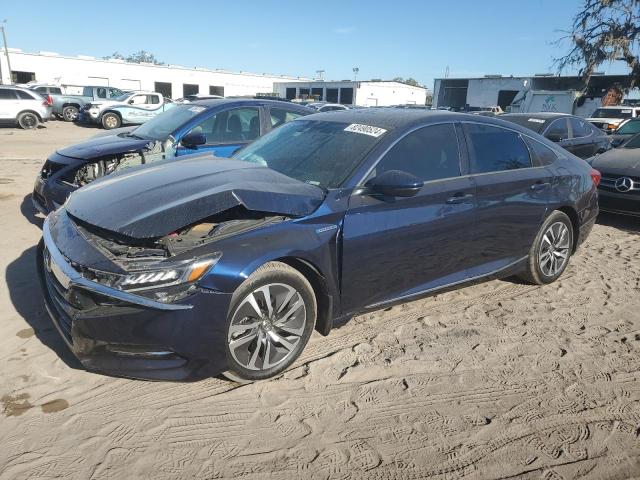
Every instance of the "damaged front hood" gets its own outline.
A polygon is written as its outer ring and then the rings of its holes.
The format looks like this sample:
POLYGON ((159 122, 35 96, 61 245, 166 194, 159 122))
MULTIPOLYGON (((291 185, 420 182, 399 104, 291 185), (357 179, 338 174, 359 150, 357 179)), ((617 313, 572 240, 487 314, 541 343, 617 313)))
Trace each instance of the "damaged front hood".
POLYGON ((117 135, 109 135, 92 138, 84 142, 80 143, 58 150, 58 153, 64 156, 78 159, 91 160, 110 155, 114 155, 138 151, 146 149, 148 144, 153 144, 155 141, 127 136, 126 134, 119 134, 117 135))
POLYGON ((316 210, 324 199, 324 192, 319 188, 288 177, 266 167, 242 161, 218 159, 208 155, 186 160, 173 160, 130 170, 106 177, 78 190, 71 195, 65 206, 68 213, 89 224, 130 237, 139 239, 161 237, 211 216, 234 207, 242 206, 248 210, 288 216, 305 216, 316 210))

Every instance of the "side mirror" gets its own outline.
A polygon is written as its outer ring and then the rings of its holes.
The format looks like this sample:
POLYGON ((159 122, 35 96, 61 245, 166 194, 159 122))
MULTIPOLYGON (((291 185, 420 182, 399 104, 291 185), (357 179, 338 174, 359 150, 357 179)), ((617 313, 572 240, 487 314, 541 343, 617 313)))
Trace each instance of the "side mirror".
POLYGON ((134 100, 132 99, 131 98, 128 102, 128 104, 134 104, 134 100))
POLYGON ((205 134, 200 132, 190 132, 182 138, 181 143, 185 148, 195 149, 197 146, 205 144, 207 139, 205 134))
POLYGON ((411 197, 417 194, 425 183, 419 178, 409 173, 398 170, 389 170, 368 181, 365 186, 373 194, 378 194, 387 196, 402 197, 411 197))

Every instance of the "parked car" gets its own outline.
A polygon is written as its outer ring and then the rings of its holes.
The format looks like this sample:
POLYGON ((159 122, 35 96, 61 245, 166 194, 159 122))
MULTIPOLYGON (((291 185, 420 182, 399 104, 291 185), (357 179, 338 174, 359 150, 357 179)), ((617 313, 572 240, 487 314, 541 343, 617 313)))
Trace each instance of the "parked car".
POLYGON ((64 93, 63 88, 60 86, 52 85, 48 85, 33 84, 25 86, 28 88, 39 93, 45 97, 48 95, 60 95, 64 93))
POLYGON ((32 198, 37 209, 45 214, 59 207, 72 191, 98 178, 135 165, 173 158, 196 152, 208 151, 219 157, 228 157, 240 148, 268 131, 300 116, 310 114, 313 110, 286 102, 263 100, 218 99, 179 104, 136 128, 110 135, 103 135, 57 151, 50 155, 36 179, 32 198))
POLYGON ((322 102, 308 102, 303 104, 319 112, 325 112, 337 110, 347 110, 350 108, 347 106, 342 104, 322 102))
POLYGON ((520 125, 542 135, 580 158, 585 159, 604 152, 611 148, 609 136, 580 117, 561 113, 514 113, 501 115, 500 118, 520 125))
POLYGON ((37 257, 46 303, 56 328, 86 368, 129 377, 176 379, 224 372, 233 379, 258 380, 280 374, 301 354, 314 328, 327 335, 334 324, 365 310, 377 309, 464 284, 516 274, 535 284, 551 283, 563 273, 573 252, 587 238, 598 212, 596 186, 600 175, 586 163, 528 129, 488 117, 396 109, 371 109, 353 111, 320 113, 292 121, 236 153, 230 160, 212 160, 198 156, 177 162, 162 162, 102 179, 73 193, 65 205, 47 217, 37 257))
POLYGON ((75 121, 80 110, 84 105, 95 101, 106 100, 121 96, 124 92, 118 88, 101 86, 87 86, 83 88, 83 95, 52 95, 53 101, 53 114, 59 117, 66 121, 75 121))
POLYGON ((47 122, 50 118, 52 113, 51 100, 50 96, 44 97, 38 93, 25 88, 10 86, 0 86, 0 123, 7 125, 16 125, 24 129, 34 129, 42 122, 47 122))
POLYGON ((210 94, 194 94, 190 95, 187 95, 183 97, 179 98, 174 101, 177 103, 188 103, 196 101, 205 100, 216 99, 220 99, 224 98, 223 96, 210 94))
POLYGON ((615 130, 624 120, 638 117, 640 112, 640 107, 614 106, 607 107, 602 107, 595 110, 591 117, 586 119, 599 129, 609 132, 615 130))
POLYGON ((611 146, 615 148, 621 146, 624 142, 628 140, 638 133, 640 133, 640 118, 635 118, 629 119, 621 123, 619 127, 612 132, 610 136, 611 146))
POLYGON ((601 172, 602 178, 599 188, 599 203, 602 211, 636 216, 640 216, 640 134, 636 134, 621 146, 589 160, 590 164, 601 172))
POLYGON ((118 128, 124 125, 139 125, 165 111, 167 107, 173 105, 158 92, 135 91, 137 92, 128 92, 118 97, 108 100, 97 101, 85 104, 80 110, 76 121, 80 123, 97 124, 108 130, 118 128))

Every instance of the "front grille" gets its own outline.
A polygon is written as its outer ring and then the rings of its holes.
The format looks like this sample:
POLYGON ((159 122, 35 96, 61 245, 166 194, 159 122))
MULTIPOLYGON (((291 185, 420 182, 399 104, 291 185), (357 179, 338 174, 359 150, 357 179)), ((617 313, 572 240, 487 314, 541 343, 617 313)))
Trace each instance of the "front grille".
POLYGON ((601 181, 599 187, 604 190, 620 194, 626 194, 636 196, 640 196, 640 177, 630 176, 616 175, 602 174, 601 181), (625 191, 622 191, 616 188, 616 182, 623 178, 626 178, 630 180, 629 184, 631 188, 625 191))
POLYGON ((68 302, 67 298, 69 293, 57 280, 48 267, 49 263, 49 254, 45 248, 44 257, 44 266, 43 271, 49 306, 52 308, 53 318, 55 325, 69 345, 73 344, 71 332, 73 322, 70 313, 74 307, 68 302))
POLYGON ((44 180, 48 178, 66 166, 66 165, 47 160, 44 165, 41 171, 41 176, 44 180))

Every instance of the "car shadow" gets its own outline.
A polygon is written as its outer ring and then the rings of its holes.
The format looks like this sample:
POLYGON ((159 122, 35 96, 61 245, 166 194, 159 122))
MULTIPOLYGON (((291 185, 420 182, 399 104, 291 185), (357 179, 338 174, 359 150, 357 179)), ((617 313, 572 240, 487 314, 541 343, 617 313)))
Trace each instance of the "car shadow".
POLYGON ((32 224, 37 226, 38 228, 42 229, 44 220, 44 217, 38 212, 34 206, 32 201, 31 194, 27 194, 23 199, 20 206, 20 211, 25 218, 32 224))
POLYGON ((36 266, 36 246, 32 246, 26 250, 15 260, 8 265, 5 273, 7 286, 12 304, 17 312, 29 325, 33 330, 36 337, 46 346, 55 352, 70 368, 83 369, 81 364, 73 355, 64 342, 55 328, 45 308, 36 266))
POLYGON ((624 215, 619 215, 605 212, 601 212, 597 218, 597 223, 600 225, 612 227, 624 231, 628 233, 637 235, 640 234, 640 217, 636 217, 624 215))

